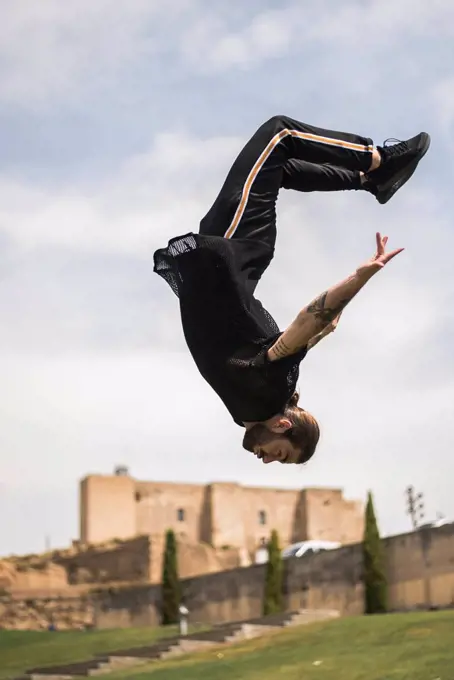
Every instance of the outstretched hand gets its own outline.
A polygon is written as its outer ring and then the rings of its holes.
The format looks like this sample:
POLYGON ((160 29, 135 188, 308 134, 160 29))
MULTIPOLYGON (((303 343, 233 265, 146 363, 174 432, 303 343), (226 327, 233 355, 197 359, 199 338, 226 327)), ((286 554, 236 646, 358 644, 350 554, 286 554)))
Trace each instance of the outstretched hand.
POLYGON ((380 233, 376 232, 376 252, 374 256, 357 269, 357 274, 371 276, 384 267, 389 261, 402 252, 405 248, 399 248, 389 252, 386 252, 386 247, 388 240, 387 236, 382 237, 380 233))

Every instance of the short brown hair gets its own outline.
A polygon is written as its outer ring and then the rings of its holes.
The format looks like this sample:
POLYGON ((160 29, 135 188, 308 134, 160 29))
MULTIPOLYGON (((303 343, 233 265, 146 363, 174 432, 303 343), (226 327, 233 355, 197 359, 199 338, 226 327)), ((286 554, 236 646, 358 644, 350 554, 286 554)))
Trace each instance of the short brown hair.
POLYGON ((297 406, 299 399, 299 395, 296 391, 284 409, 284 416, 292 423, 292 427, 285 431, 282 435, 290 440, 294 447, 300 451, 300 455, 298 460, 298 464, 303 464, 309 461, 314 454, 320 437, 320 429, 317 420, 308 412, 297 406))

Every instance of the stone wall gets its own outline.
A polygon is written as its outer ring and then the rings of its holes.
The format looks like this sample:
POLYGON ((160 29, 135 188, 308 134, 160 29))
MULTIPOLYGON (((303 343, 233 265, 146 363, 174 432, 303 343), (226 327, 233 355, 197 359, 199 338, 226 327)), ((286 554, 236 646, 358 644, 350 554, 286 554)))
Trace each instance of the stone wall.
MULTIPOLYGON (((178 571, 182 579, 213 573, 222 572, 227 570, 251 565, 247 556, 242 555, 240 550, 234 548, 216 549, 204 543, 194 543, 178 538, 178 571)), ((161 536, 153 536, 150 571, 150 583, 160 583, 162 575, 162 564, 165 545, 165 538, 161 536)))
POLYGON ((58 561, 66 570, 68 575, 68 582, 72 585, 87 583, 107 583, 119 581, 134 582, 147 582, 151 581, 152 563, 152 538, 148 536, 140 536, 133 539, 123 541, 113 542, 105 546, 90 546, 85 549, 75 553, 60 557, 58 561))
MULTIPOLYGON (((163 555, 165 544, 164 534, 155 536, 141 536, 125 541, 116 540, 103 544, 84 547, 80 546, 43 555, 32 555, 0 561, 0 588, 9 592, 34 595, 41 592, 65 591, 89 585, 147 583, 159 583, 161 578, 163 555)), ((179 571, 181 578, 189 578, 207 573, 212 573, 250 565, 250 560, 237 549, 229 548, 217 550, 206 544, 193 543, 183 538, 178 538, 179 571)))
MULTIPOLYGON (((360 614, 362 610, 361 551, 355 546, 328 553, 312 555, 303 560, 289 560, 286 564, 284 587, 286 609, 311 608, 327 608, 339 610, 343 615, 360 614)), ((183 594, 193 622, 214 624, 259 617, 262 613, 265 565, 255 565, 249 568, 232 570, 183 581, 183 594)), ((161 594, 159 586, 145 586, 126 590, 122 589, 102 595, 97 603, 96 625, 102 628, 125 626, 158 625, 160 620, 160 602, 161 594)))
MULTIPOLYGON (((163 554, 165 546, 165 535, 142 536, 124 541, 111 542, 105 546, 91 546, 84 550, 61 557, 57 560, 68 572, 68 582, 72 585, 87 583, 96 584, 121 582, 140 583, 159 583, 161 579, 163 554)), ((178 557, 180 578, 189 578, 203 574, 217 572, 242 566, 250 566, 236 549, 217 550, 206 544, 197 544, 180 537, 178 541, 178 557)))
MULTIPOLYGON (((454 606, 454 523, 443 527, 385 539, 390 601, 391 610, 454 606)), ((363 607, 362 562, 362 547, 358 544, 287 561, 284 579, 286 609, 319 608, 336 609, 345 615, 361 614, 363 607)), ((260 616, 261 611, 265 569, 265 565, 258 565, 245 569, 238 569, 183 581, 184 598, 194 622, 217 623, 260 616)), ((96 610, 96 624, 100 627, 155 625, 159 624, 160 589, 157 585, 107 593, 98 600, 96 610)))
POLYGON ((90 594, 84 595, 77 594, 73 596, 49 597, 30 597, 19 599, 15 597, 7 596, 0 597, 0 629, 31 630, 48 630, 51 625, 55 626, 58 630, 81 630, 93 627, 95 610, 93 598, 90 594))
POLYGON ((32 590, 64 589, 68 586, 68 582, 66 570, 62 567, 49 561, 44 561, 37 564, 29 563, 24 559, 21 561, 9 561, 5 560, 0 562, 0 589, 21 591, 32 590))
MULTIPOLYGON (((93 588, 91 592, 78 597, 43 598, 0 601, 0 626, 24 628, 45 628, 53 621, 62 627, 76 627, 93 624, 101 628, 155 625, 160 624, 160 585, 145 585, 130 587, 93 588)), ((391 610, 454 606, 454 523, 443 527, 406 534, 385 539, 386 558, 391 610)), ((335 551, 324 552, 286 561, 284 580, 285 605, 287 609, 310 608, 336 609, 345 615, 361 614, 363 607, 362 564, 362 545, 350 545, 335 551)), ((265 568, 264 564, 187 579, 182 582, 184 597, 194 623, 216 623, 258 617, 261 613, 265 568)))
POLYGON ((393 606, 397 609, 404 608, 409 601, 415 607, 424 607, 428 604, 435 607, 444 606, 448 604, 454 604, 454 523, 435 529, 427 529, 391 538, 385 539, 388 572, 390 576, 390 595, 393 606))

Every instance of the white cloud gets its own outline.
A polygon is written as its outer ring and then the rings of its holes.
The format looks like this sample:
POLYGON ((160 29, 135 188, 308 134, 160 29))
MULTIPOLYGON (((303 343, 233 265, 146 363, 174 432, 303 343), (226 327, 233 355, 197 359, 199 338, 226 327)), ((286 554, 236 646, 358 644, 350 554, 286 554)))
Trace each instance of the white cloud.
POLYGON ((327 12, 316 12, 308 23, 310 37, 318 40, 329 41, 334 40, 355 49, 360 45, 367 46, 371 49, 394 42, 397 48, 411 38, 423 36, 425 40, 431 37, 439 38, 452 36, 454 31, 454 8, 450 0, 435 0, 430 5, 422 0, 373 0, 367 3, 355 2, 330 6, 335 11, 327 12))
POLYGON ((76 249, 132 253, 150 258, 154 248, 165 245, 168 239, 177 233, 197 230, 200 221, 217 193, 224 168, 235 158, 240 141, 231 138, 199 139, 182 134, 164 134, 157 136, 152 150, 127 160, 97 187, 52 189, 0 178, 0 230, 22 248, 29 249, 44 245, 58 245, 76 249))
POLYGON ((433 88, 432 93, 432 97, 434 105, 434 111, 441 126, 442 131, 446 134, 452 148, 452 134, 454 127, 454 75, 438 82, 433 88))
MULTIPOLYGON (((260 62, 285 55, 291 49, 294 54, 315 46, 320 51, 325 51, 330 59, 341 48, 349 54, 356 54, 356 73, 351 74, 351 80, 357 79, 370 55, 392 45, 397 55, 409 40, 423 36, 426 40, 431 38, 452 37, 454 33, 454 6, 450 0, 436 0, 430 4, 420 0, 373 0, 367 3, 359 2, 339 3, 334 0, 326 0, 317 4, 301 6, 299 2, 288 2, 278 10, 265 10, 251 19, 246 25, 234 30, 214 15, 208 14, 188 26, 182 45, 184 57, 204 72, 222 71, 234 67, 250 69, 256 67, 260 62)), ((303 83, 308 65, 302 65, 301 78, 303 83)), ((339 57, 342 61, 346 55, 339 53, 339 57)), ((376 74, 371 72, 370 77, 374 78, 376 74)))
MULTIPOLYGON (((429 4, 421 0, 373 0, 367 3, 356 1, 341 3, 330 0, 302 7, 299 2, 288 2, 276 10, 267 8, 251 16, 238 0, 234 1, 228 12, 223 12, 205 0, 170 0, 164 5, 154 0, 131 0, 126 3, 104 0, 95 3, 84 0, 65 4, 57 0, 7 0, 3 5, 3 20, 0 29, 0 77, 2 81, 0 100, 4 104, 52 113, 52 107, 63 103, 77 109, 88 96, 124 87, 125 79, 146 63, 149 68, 179 57, 182 67, 214 73, 233 68, 250 69, 267 60, 284 57, 291 50, 295 57, 306 49, 317 49, 331 61, 333 53, 338 52, 337 63, 345 61, 346 55, 358 55, 356 72, 349 80, 357 80, 367 64, 371 84, 377 75, 371 64, 372 55, 392 47, 396 61, 404 55, 407 42, 412 39, 453 38, 454 7, 450 0, 435 0, 429 4)), ((308 66, 303 61, 300 69, 303 83, 308 66)))
POLYGON ((251 19, 250 23, 236 32, 231 31, 226 24, 222 24, 219 19, 209 15, 201 18, 189 27, 182 40, 182 51, 184 58, 197 67, 207 71, 214 71, 237 67, 251 68, 264 60, 281 56, 286 53, 295 30, 292 20, 295 10, 285 10, 265 11, 251 19))
POLYGON ((119 3, 114 0, 63 2, 56 0, 6 0, 2 6, 2 20, 0 30, 0 75, 2 83, 0 97, 3 102, 47 110, 55 100, 76 103, 81 89, 106 88, 112 81, 117 82, 123 68, 134 64, 138 58, 153 58, 161 35, 155 28, 160 25, 164 33, 167 26, 167 15, 175 20, 188 4, 185 0, 168 0, 164 6, 154 0, 130 0, 126 3, 119 3))

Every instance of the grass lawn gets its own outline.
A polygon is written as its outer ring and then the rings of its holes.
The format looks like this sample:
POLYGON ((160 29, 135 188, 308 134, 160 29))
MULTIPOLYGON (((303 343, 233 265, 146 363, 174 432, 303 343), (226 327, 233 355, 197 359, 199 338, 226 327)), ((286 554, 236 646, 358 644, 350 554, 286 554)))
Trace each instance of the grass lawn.
POLYGON ((108 651, 152 644, 156 640, 163 637, 170 637, 176 634, 176 627, 146 628, 65 632, 7 631, 0 630, 0 679, 10 678, 19 675, 29 668, 68 663, 88 660, 98 654, 108 651))
POLYGON ((109 680, 199 680, 203 678, 213 680, 454 680, 454 612, 433 612, 352 618, 289 629, 249 642, 188 657, 161 662, 108 676, 109 680))

